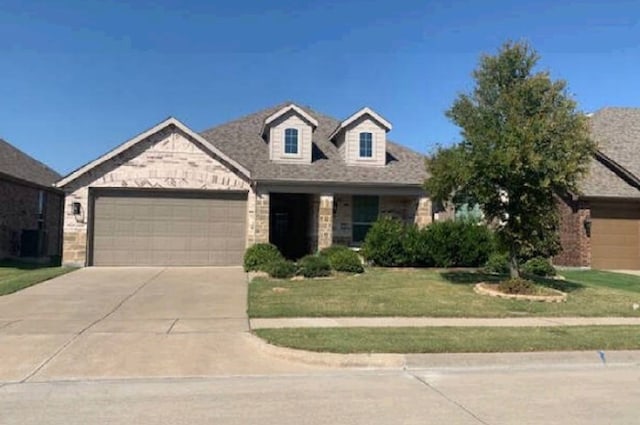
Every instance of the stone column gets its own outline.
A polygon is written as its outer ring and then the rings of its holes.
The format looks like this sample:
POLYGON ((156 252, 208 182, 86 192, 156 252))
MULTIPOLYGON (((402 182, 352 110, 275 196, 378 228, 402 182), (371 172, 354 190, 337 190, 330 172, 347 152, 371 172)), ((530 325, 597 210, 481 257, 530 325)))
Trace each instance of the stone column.
POLYGON ((324 194, 319 196, 318 230, 318 250, 331 246, 333 239, 333 208, 334 198, 333 194, 324 194))
POLYGON ((432 222, 432 204, 430 198, 426 197, 419 197, 416 209, 414 222, 419 228, 423 228, 432 222))
POLYGON ((255 203, 255 220, 254 239, 253 243, 269 243, 270 212, 270 202, 269 193, 257 193, 255 203))

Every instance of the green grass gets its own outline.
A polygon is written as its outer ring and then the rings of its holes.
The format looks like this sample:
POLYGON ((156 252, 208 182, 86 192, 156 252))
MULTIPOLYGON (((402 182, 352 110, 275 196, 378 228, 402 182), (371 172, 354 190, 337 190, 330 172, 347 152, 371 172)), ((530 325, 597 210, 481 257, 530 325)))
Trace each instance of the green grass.
POLYGON ((401 327, 395 328, 304 328, 262 329, 254 331, 258 336, 275 345, 312 351, 343 353, 413 353, 514 352, 580 350, 609 350, 640 349, 640 326, 582 326, 578 327, 558 327, 500 328, 474 327, 414 328, 401 327))
POLYGON ((305 317, 392 316, 461 317, 502 317, 557 316, 600 317, 607 316, 640 317, 640 310, 632 310, 633 303, 640 303, 640 277, 593 271, 560 272, 568 277, 567 281, 538 280, 539 284, 568 292, 568 300, 563 303, 548 303, 501 299, 475 294, 472 286, 479 281, 496 281, 498 277, 465 271, 453 271, 441 272, 430 269, 385 269, 373 268, 360 275, 341 276, 331 280, 309 280, 297 281, 256 278, 249 286, 249 317, 305 317))
POLYGON ((4 261, 0 263, 0 296, 10 294, 31 286, 53 278, 69 272, 75 270, 75 268, 69 267, 56 267, 28 264, 24 264, 13 262, 4 261))

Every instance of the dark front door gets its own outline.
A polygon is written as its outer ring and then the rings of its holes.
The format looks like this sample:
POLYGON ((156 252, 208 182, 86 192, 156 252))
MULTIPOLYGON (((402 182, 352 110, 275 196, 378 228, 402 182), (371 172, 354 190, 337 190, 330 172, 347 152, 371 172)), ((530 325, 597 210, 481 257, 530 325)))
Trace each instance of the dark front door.
POLYGON ((293 259, 298 259, 309 253, 309 219, 310 203, 309 196, 304 194, 272 194, 270 196, 270 242, 278 247, 280 251, 286 258, 293 259))

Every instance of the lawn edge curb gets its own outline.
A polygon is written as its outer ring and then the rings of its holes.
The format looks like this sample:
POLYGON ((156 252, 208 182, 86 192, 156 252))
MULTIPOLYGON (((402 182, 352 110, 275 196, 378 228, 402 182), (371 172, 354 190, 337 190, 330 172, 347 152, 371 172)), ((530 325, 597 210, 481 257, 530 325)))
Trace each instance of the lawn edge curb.
POLYGON ((271 344, 251 332, 249 332, 249 339, 258 349, 262 353, 282 359, 290 361, 294 361, 317 366, 325 366, 347 368, 375 368, 404 369, 406 366, 406 354, 377 353, 365 354, 344 354, 324 352, 315 352, 297 349, 282 347, 271 344))

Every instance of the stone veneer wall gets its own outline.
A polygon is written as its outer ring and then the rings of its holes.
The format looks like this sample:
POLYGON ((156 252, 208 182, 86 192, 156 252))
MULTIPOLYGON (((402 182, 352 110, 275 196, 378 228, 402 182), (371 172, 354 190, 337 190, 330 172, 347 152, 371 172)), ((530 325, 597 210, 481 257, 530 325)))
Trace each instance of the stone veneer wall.
POLYGON ((564 266, 585 267, 589 267, 591 263, 591 257, 590 240, 584 227, 584 220, 590 218, 590 209, 589 204, 583 201, 575 201, 556 198, 558 208, 560 215, 560 219, 559 234, 562 247, 562 252, 553 259, 554 264, 564 266))
MULTIPOLYGON (((23 184, 10 180, 1 179, 0 184, 0 258, 19 257, 22 230, 33 230, 38 229, 38 200, 39 192, 45 190, 34 186, 23 184)), ((62 194, 46 189, 46 202, 44 210, 44 229, 47 235, 43 256, 48 257, 60 255, 61 237, 60 233, 62 210, 62 194)))
POLYGON ((249 190, 247 208, 247 244, 252 243, 262 237, 263 228, 255 224, 253 209, 260 213, 263 207, 263 198, 256 199, 248 181, 238 173, 208 153, 187 135, 173 127, 168 127, 88 172, 65 187, 66 196, 65 203, 63 256, 64 264, 86 265, 89 187, 130 188, 151 189, 156 188, 210 190, 249 190), (72 205, 75 201, 81 203, 81 215, 73 216, 72 205))

